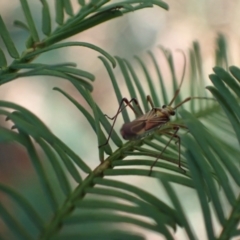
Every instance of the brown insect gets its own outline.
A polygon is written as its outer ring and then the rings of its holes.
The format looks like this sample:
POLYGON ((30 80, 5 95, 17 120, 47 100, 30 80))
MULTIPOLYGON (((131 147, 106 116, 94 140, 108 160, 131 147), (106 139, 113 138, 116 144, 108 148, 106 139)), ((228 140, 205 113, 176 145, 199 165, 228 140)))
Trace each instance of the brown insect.
POLYGON ((161 134, 169 135, 170 139, 156 159, 151 165, 149 175, 151 175, 152 170, 154 166, 163 153, 167 148, 172 140, 172 139, 176 139, 176 143, 178 143, 178 150, 179 154, 178 163, 179 168, 186 172, 181 166, 180 152, 181 140, 177 134, 180 128, 188 129, 185 126, 177 124, 170 123, 170 118, 175 115, 177 109, 185 103, 193 99, 210 99, 205 97, 189 97, 184 100, 173 107, 172 106, 180 91, 183 81, 185 73, 186 65, 186 56, 182 51, 184 58, 184 68, 182 78, 180 84, 178 88, 175 92, 174 96, 168 105, 164 105, 161 107, 155 107, 151 98, 148 94, 147 101, 150 105, 152 109, 148 112, 144 114, 136 98, 132 98, 130 101, 126 98, 123 98, 120 103, 118 110, 115 116, 111 118, 106 115, 105 116, 114 121, 113 122, 109 135, 106 142, 98 147, 101 147, 107 144, 109 140, 118 115, 127 107, 130 107, 135 114, 136 115, 136 119, 130 122, 124 123, 120 131, 122 137, 126 140, 136 140, 144 137, 152 133, 157 129, 164 128, 161 134), (132 102, 134 102, 138 109, 138 111, 133 107, 132 102), (167 127, 164 126, 168 123, 167 127))

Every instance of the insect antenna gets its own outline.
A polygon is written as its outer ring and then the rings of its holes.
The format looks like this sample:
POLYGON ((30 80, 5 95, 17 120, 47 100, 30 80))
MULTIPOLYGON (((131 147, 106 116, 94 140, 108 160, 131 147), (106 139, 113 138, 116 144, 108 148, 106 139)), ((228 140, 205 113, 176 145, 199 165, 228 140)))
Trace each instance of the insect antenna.
POLYGON ((182 105, 187 102, 191 100, 197 99, 201 99, 204 100, 202 99, 211 100, 216 100, 214 98, 204 97, 189 97, 187 98, 181 102, 176 105, 173 109, 175 110, 182 105))
MULTIPOLYGON (((171 101, 168 106, 171 106, 176 99, 179 94, 184 78, 186 70, 186 56, 184 52, 182 50, 178 49, 175 51, 181 52, 183 54, 184 60, 184 65, 183 72, 179 87, 178 88, 175 92, 173 99, 171 101)), ((176 105, 173 109, 175 110, 182 105, 187 102, 194 99, 206 99, 215 100, 214 98, 204 97, 189 97, 187 98, 181 102, 176 105)))
MULTIPOLYGON (((169 123, 170 127, 164 132, 161 134, 170 135, 170 139, 169 140, 156 159, 152 164, 150 168, 149 175, 150 176, 152 172, 153 168, 159 159, 170 144, 173 139, 176 139, 176 143, 178 143, 178 154, 179 152, 178 161, 178 167, 185 172, 185 171, 181 166, 181 154, 180 156, 181 139, 177 134, 180 128, 181 129, 182 128, 187 130, 187 127, 183 125, 177 124, 173 124, 169 123), (172 133, 170 132, 173 131, 172 133)), ((206 99, 215 100, 214 98, 202 97, 189 97, 179 103, 173 107, 170 106, 174 103, 174 102, 179 94, 180 90, 182 86, 186 70, 186 56, 182 50, 176 50, 179 51, 183 54, 184 60, 184 65, 182 77, 178 88, 175 92, 174 96, 173 97, 168 106, 169 106, 171 111, 176 109, 181 106, 185 103, 191 100, 196 99, 206 99)))
POLYGON ((175 92, 173 99, 172 99, 168 105, 169 106, 171 106, 179 94, 184 78, 186 70, 186 56, 184 52, 182 50, 178 49, 176 50, 180 52, 183 54, 184 60, 184 65, 183 72, 179 87, 178 88, 175 92))

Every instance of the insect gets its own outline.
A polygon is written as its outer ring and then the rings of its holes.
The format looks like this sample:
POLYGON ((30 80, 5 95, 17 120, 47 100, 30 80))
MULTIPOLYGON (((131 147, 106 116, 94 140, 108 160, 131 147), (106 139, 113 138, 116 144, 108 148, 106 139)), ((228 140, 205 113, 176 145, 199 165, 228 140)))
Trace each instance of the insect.
POLYGON ((178 167, 185 172, 185 171, 181 166, 181 160, 180 156, 181 150, 181 139, 177 134, 180 128, 188 129, 183 125, 170 123, 171 117, 175 115, 177 109, 185 103, 191 100, 196 99, 210 99, 206 97, 189 97, 174 106, 172 106, 174 102, 179 94, 184 78, 186 67, 186 58, 185 54, 181 51, 184 57, 184 65, 183 72, 180 84, 173 97, 169 104, 161 107, 155 107, 151 98, 148 94, 147 98, 147 102, 151 105, 151 110, 144 114, 136 98, 129 100, 127 98, 123 98, 121 101, 117 112, 112 118, 106 115, 104 115, 113 121, 109 135, 106 142, 98 147, 101 147, 107 144, 109 140, 114 126, 118 116, 126 107, 130 107, 135 114, 136 119, 130 122, 124 123, 120 131, 122 137, 126 140, 136 140, 144 137, 152 133, 157 129, 163 128, 162 134, 170 136, 169 140, 156 159, 151 165, 149 175, 151 175, 152 170, 154 166, 167 148, 173 139, 175 139, 178 146, 178 167), (138 110, 138 111, 133 107, 132 103, 134 103, 138 110))

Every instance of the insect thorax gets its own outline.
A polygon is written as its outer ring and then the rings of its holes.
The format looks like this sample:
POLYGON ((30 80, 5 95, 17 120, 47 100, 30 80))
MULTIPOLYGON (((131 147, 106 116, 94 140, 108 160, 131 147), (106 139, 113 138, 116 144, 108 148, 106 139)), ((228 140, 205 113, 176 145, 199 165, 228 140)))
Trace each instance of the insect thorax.
POLYGON ((121 132, 122 137, 127 140, 134 140, 142 138, 150 134, 163 126, 168 122, 169 122, 172 109, 168 108, 154 108, 147 113, 139 117, 133 121, 128 123, 123 124, 123 125, 120 132, 121 132))
POLYGON ((175 111, 173 107, 165 105, 164 104, 162 108, 155 108, 156 111, 159 116, 161 116, 165 115, 167 117, 173 116, 175 115, 175 111))

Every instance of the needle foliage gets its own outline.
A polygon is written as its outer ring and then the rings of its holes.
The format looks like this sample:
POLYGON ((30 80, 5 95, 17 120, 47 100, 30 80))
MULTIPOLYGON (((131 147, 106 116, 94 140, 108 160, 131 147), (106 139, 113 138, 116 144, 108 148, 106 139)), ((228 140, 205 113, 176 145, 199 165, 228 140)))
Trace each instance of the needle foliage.
MULTIPOLYGON (((181 162, 185 172, 178 168, 178 147, 173 140, 160 157, 159 154, 169 140, 169 136, 165 135, 162 129, 157 129, 150 135, 138 140, 123 142, 119 133, 113 129, 109 144, 97 149, 99 153, 99 161, 94 169, 89 168, 87 159, 83 159, 73 151, 60 139, 34 114, 27 109, 15 103, 0 100, 0 114, 12 123, 13 128, 0 127, 0 143, 14 143, 24 147, 38 178, 43 196, 49 210, 43 212, 41 206, 34 204, 35 199, 28 199, 20 190, 0 182, 0 192, 17 210, 13 212, 6 207, 6 201, 0 201, 0 217, 5 230, 0 233, 0 239, 7 239, 7 234, 16 239, 135 239, 147 239, 147 233, 138 229, 155 232, 162 239, 174 239, 180 227, 185 231, 186 239, 200 239, 194 230, 196 223, 189 220, 176 186, 188 187, 199 200, 198 212, 202 213, 207 239, 230 239, 240 235, 239 225, 240 207, 240 163, 239 159, 240 129, 240 69, 236 66, 228 66, 227 45, 224 36, 219 35, 216 42, 216 60, 209 78, 213 83, 205 88, 200 45, 195 41, 187 54, 191 82, 188 83, 187 93, 180 92, 175 104, 189 96, 200 96, 213 98, 216 100, 195 100, 186 104, 188 111, 181 107, 173 123, 186 126, 188 130, 178 132, 181 139, 181 162), (162 197, 158 197, 130 182, 121 181, 126 176, 137 176, 144 179, 155 178, 164 189, 170 201, 166 203, 162 197), (155 159, 159 158, 150 175, 149 170, 155 159), (22 214, 31 224, 27 224, 21 219, 22 214), (221 136, 231 136, 232 143, 221 136), (215 229, 216 222, 220 227, 220 231, 215 229), (53 174, 56 180, 52 181, 53 174)), ((37 28, 27 0, 20 0, 26 22, 15 20, 15 25, 29 32, 25 50, 20 55, 1 16, 0 17, 0 34, 12 62, 8 63, 4 51, 0 48, 0 85, 6 84, 21 77, 33 77, 37 75, 53 76, 67 80, 74 86, 90 108, 84 107, 66 91, 58 87, 53 88, 74 105, 87 120, 95 134, 99 146, 106 141, 112 123, 104 114, 91 94, 94 86, 92 82, 95 77, 92 73, 76 68, 76 64, 67 62, 53 65, 37 63, 38 56, 55 49, 76 46, 89 48, 100 53, 99 58, 108 74, 119 103, 123 97, 114 68, 118 66, 122 74, 131 97, 138 97, 140 104, 145 112, 150 110, 145 97, 150 94, 156 107, 163 103, 168 104, 172 97, 166 90, 166 81, 153 53, 149 51, 144 59, 136 56, 133 62, 119 57, 112 57, 106 50, 86 42, 70 42, 68 38, 102 23, 135 11, 155 6, 167 10, 169 5, 159 0, 133 0, 111 3, 107 0, 78 0, 81 9, 75 14, 70 0, 55 0, 55 20, 58 26, 52 31, 51 16, 47 0, 41 0, 42 22, 41 31, 37 28), (152 77, 146 61, 151 62, 158 78, 157 83, 152 77), (138 65, 143 73, 143 77, 134 69, 138 65), (142 83, 147 83, 150 92, 146 93, 146 86, 142 83), (41 41, 40 34, 45 36, 41 41)), ((161 46, 155 51, 161 51, 168 64, 172 82, 173 92, 177 91, 178 85, 174 63, 173 53, 161 46)), ((121 113, 125 122, 131 121, 126 110, 121 113)))

